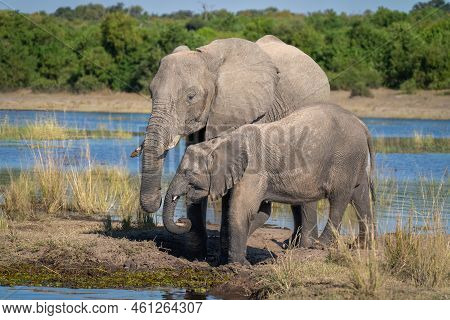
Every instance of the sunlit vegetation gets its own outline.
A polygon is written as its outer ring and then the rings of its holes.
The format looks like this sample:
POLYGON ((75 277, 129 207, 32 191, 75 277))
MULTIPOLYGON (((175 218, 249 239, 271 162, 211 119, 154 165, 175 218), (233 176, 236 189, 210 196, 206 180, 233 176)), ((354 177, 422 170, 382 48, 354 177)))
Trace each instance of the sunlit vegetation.
POLYGON ((375 151, 381 153, 450 153, 450 138, 437 138, 430 135, 422 135, 417 133, 412 137, 398 137, 374 138, 374 143, 375 151))
POLYGON ((198 14, 191 11, 180 11, 159 16, 147 14, 140 6, 126 7, 122 4, 106 7, 100 4, 81 5, 74 8, 62 7, 50 14, 42 13, 26 14, 26 19, 14 11, 0 11, 0 37, 2 44, 0 48, 0 90, 10 90, 27 87, 37 91, 71 90, 77 92, 83 92, 107 88, 119 91, 146 92, 149 81, 157 70, 160 59, 182 43, 193 49, 220 38, 238 37, 254 41, 267 34, 273 34, 286 42, 303 50, 322 66, 329 76, 332 88, 352 90, 352 95, 371 95, 369 88, 384 86, 401 89, 406 93, 412 93, 417 89, 445 89, 450 87, 450 62, 447 55, 450 50, 450 30, 449 7, 444 0, 433 0, 425 3, 418 3, 407 13, 380 7, 375 12, 367 11, 362 14, 339 14, 332 10, 301 14, 269 8, 262 10, 247 10, 234 13, 222 9, 198 14))
POLYGON ((299 260, 298 256, 301 251, 293 247, 288 248, 284 254, 273 259, 273 265, 261 276, 263 285, 258 297, 277 299, 315 299, 319 297, 326 299, 369 299, 429 298, 443 297, 450 284, 450 238, 446 233, 443 208, 448 198, 448 181, 423 184, 421 191, 423 199, 429 199, 432 204, 413 212, 397 214, 397 227, 395 233, 379 235, 378 239, 373 237, 367 237, 364 248, 358 248, 355 235, 337 235, 336 243, 328 250, 328 255, 325 261, 315 258, 299 260))
POLYGON ((113 214, 123 217, 137 217, 140 211, 139 200, 139 178, 131 175, 126 169, 115 167, 98 165, 91 161, 88 148, 85 154, 85 159, 88 165, 82 168, 77 167, 63 168, 64 159, 55 157, 49 150, 43 147, 35 151, 35 163, 32 170, 24 170, 17 174, 10 173, 8 182, 0 188, 0 199, 3 198, 0 208, 3 219, 20 220, 35 218, 41 215, 52 215, 72 211, 82 214, 98 214, 102 215, 113 214))
POLYGON ((63 127, 53 118, 48 118, 29 122, 23 126, 19 126, 10 124, 7 119, 3 119, 0 124, 0 140, 29 140, 33 141, 48 140, 58 140, 81 139, 85 139, 89 138, 96 139, 106 138, 129 139, 133 137, 133 133, 122 130, 111 131, 104 128, 100 128, 93 130, 70 128, 63 127))

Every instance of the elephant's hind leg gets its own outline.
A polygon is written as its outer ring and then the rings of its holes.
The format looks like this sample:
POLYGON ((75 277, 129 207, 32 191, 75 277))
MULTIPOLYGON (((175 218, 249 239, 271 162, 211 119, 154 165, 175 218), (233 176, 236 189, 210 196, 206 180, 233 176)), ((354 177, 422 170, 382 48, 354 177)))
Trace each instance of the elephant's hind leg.
POLYGON ((253 218, 250 225, 249 236, 257 229, 263 226, 270 217, 272 209, 272 203, 270 202, 263 202, 261 204, 258 212, 253 218))
POLYGON ((370 191, 367 176, 365 174, 360 184, 354 190, 352 197, 352 203, 356 211, 358 216, 359 228, 359 242, 363 247, 367 246, 374 237, 376 232, 375 227, 373 214, 371 206, 370 191))
POLYGON ((287 246, 291 245, 298 246, 305 248, 311 248, 318 239, 317 218, 317 202, 313 202, 309 203, 305 203, 301 205, 292 205, 291 208, 293 214, 294 222, 294 228, 293 233, 291 237, 285 241, 285 245, 287 246))
POLYGON ((324 230, 319 238, 321 245, 327 246, 331 244, 335 240, 340 228, 340 227, 345 210, 350 201, 351 195, 351 191, 342 191, 329 199, 330 205, 329 217, 326 225, 324 230))

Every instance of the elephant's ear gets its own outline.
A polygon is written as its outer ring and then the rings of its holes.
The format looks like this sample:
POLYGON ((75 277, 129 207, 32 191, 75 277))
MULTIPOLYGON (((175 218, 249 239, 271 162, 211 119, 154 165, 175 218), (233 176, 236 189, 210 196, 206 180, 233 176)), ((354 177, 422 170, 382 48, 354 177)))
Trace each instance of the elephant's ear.
POLYGON ((210 188, 209 193, 212 199, 215 200, 225 195, 227 191, 235 185, 242 177, 248 165, 248 155, 245 147, 241 141, 237 140, 233 140, 220 137, 213 140, 218 140, 217 145, 209 155, 208 160, 208 170, 210 177, 210 188))
POLYGON ((213 73, 217 75, 216 84, 216 96, 212 104, 206 127, 206 139, 210 139, 219 135, 224 131, 237 128, 245 124, 256 122, 264 117, 275 101, 275 93, 278 80, 277 69, 267 54, 255 43, 241 39, 226 39, 222 40, 216 40, 209 44, 198 49, 204 56, 213 73))

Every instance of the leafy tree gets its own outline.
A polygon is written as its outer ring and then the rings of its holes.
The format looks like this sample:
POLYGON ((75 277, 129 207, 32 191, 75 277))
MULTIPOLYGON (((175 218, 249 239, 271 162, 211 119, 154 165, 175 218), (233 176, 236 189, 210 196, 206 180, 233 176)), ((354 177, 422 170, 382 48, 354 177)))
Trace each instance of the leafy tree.
POLYGON ((338 14, 332 10, 307 14, 297 14, 272 8, 260 10, 247 10, 234 13, 223 10, 209 11, 205 14, 185 10, 163 15, 149 15, 139 6, 126 7, 121 3, 108 7, 98 4, 88 4, 75 7, 60 7, 53 14, 39 13, 28 14, 27 19, 13 11, 0 11, 0 90, 10 90, 27 87, 37 90, 72 90, 81 92, 105 88, 128 91, 145 91, 158 68, 160 59, 182 43, 193 49, 220 38, 239 37, 254 41, 267 34, 272 34, 310 55, 328 74, 332 88, 352 90, 354 94, 368 94, 369 89, 382 85, 412 93, 416 88, 429 89, 450 89, 450 32, 449 3, 439 0, 417 3, 409 13, 379 7, 375 12, 367 11, 360 15, 338 14))
POLYGON ((444 0, 430 0, 432 1, 424 2, 420 2, 414 5, 412 9, 412 11, 423 10, 421 9, 432 8, 436 8, 441 9, 447 12, 450 12, 450 3, 449 3, 444 0))

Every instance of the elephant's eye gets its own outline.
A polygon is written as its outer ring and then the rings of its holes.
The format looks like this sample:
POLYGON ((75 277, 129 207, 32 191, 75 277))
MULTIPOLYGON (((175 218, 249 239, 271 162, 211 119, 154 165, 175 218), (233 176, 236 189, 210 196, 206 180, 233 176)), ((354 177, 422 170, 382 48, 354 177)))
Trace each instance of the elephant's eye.
POLYGON ((188 95, 188 100, 191 101, 193 100, 196 94, 195 92, 190 92, 188 95))

